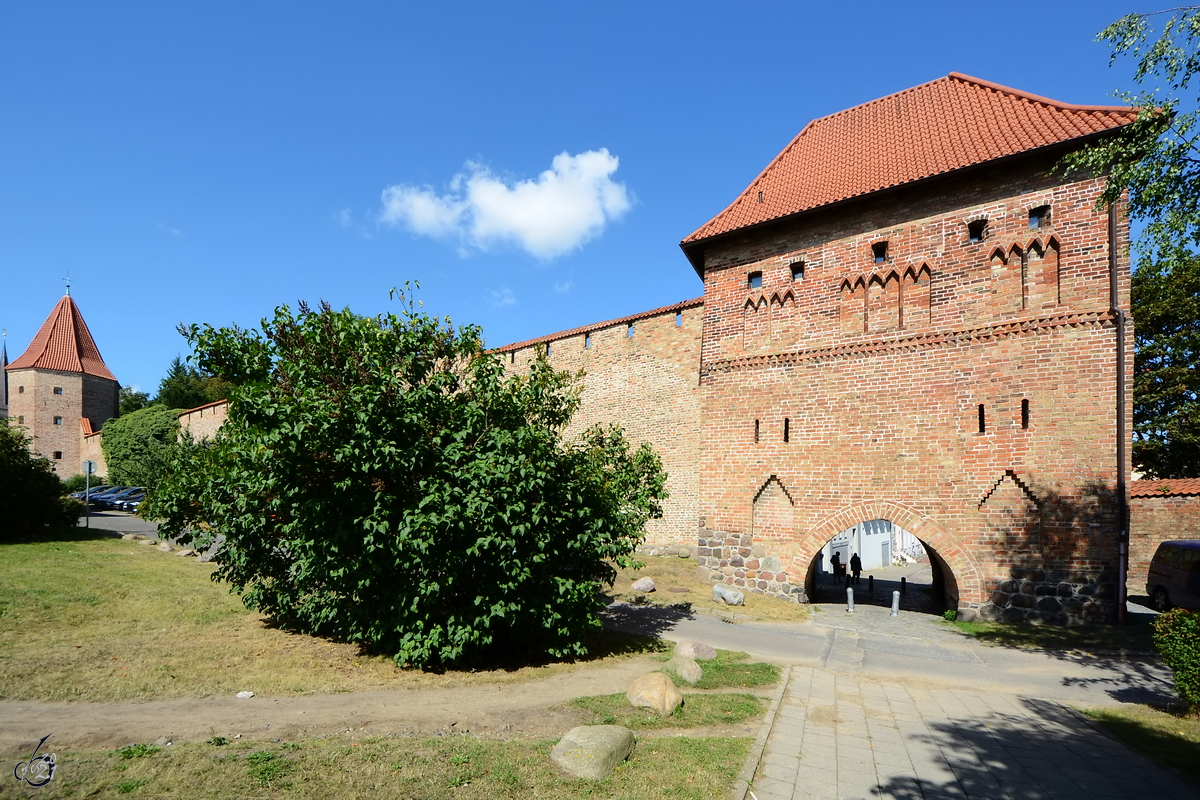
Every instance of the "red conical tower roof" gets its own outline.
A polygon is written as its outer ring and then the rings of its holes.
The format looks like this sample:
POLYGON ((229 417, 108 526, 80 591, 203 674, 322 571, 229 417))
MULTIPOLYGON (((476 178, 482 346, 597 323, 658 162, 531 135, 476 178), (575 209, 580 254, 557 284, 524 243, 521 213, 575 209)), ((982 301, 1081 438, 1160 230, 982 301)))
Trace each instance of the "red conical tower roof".
POLYGON ((25 352, 5 368, 10 371, 32 368, 49 369, 70 372, 80 372, 116 382, 116 378, 107 367, 77 306, 70 296, 64 296, 50 314, 25 352))

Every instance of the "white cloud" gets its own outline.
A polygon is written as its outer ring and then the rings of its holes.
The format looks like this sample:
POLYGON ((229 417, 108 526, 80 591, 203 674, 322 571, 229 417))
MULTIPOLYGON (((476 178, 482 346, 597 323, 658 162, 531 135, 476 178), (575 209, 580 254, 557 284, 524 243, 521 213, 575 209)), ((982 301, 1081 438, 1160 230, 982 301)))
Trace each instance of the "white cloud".
POLYGON ((516 299, 514 294, 510 288, 504 288, 503 289, 490 291, 490 301, 493 306, 497 308, 516 304, 516 299))
POLYGON ((183 237, 184 233, 179 228, 167 226, 161 223, 158 223, 158 228, 163 231, 177 237, 183 237))
POLYGON ((445 239, 457 239, 466 250, 485 250, 500 244, 514 244, 541 260, 549 260, 573 251, 600 234, 609 221, 618 219, 630 209, 631 201, 624 185, 611 179, 620 161, 605 149, 572 155, 564 152, 553 158, 552 167, 533 180, 508 183, 477 163, 467 163, 467 172, 453 177, 448 194, 439 194, 429 187, 421 188, 406 184, 387 187, 383 192, 380 219, 385 224, 405 227, 419 235, 445 239))
POLYGON ((565 293, 569 292, 573 284, 570 280, 563 282, 555 282, 553 286, 555 293, 565 293))

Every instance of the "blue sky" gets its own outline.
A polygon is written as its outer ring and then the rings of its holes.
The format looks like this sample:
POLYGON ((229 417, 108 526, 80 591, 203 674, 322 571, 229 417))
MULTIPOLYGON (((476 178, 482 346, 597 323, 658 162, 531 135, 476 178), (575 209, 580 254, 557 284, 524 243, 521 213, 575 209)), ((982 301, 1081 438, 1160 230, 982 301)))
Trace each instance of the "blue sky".
POLYGON ((1108 66, 1108 52, 1094 34, 1124 13, 1157 9, 1093 0, 1061 3, 474 3, 7 3, 0 8, 0 327, 7 329, 10 360, 22 352, 72 276, 72 290, 110 368, 123 383, 154 392, 172 357, 188 352, 177 323, 255 326, 278 305, 321 300, 368 315, 389 309, 388 289, 416 279, 426 311, 483 326, 488 344, 499 345, 700 296, 702 288, 677 243, 726 206, 809 120, 957 71, 1067 102, 1110 105, 1115 88, 1132 88, 1129 65, 1108 66))

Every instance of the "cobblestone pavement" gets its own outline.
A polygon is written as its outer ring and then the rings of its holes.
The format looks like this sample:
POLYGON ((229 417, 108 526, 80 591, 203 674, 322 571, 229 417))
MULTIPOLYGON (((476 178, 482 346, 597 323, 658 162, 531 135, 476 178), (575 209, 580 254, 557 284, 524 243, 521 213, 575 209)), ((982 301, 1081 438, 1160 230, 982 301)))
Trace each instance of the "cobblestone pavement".
POLYGON ((747 798, 762 800, 790 800, 794 798, 1009 798, 1019 800, 1070 798, 1196 798, 1195 788, 1108 737, 1090 721, 1059 703, 986 690, 928 688, 843 675, 817 668, 793 667, 747 798))

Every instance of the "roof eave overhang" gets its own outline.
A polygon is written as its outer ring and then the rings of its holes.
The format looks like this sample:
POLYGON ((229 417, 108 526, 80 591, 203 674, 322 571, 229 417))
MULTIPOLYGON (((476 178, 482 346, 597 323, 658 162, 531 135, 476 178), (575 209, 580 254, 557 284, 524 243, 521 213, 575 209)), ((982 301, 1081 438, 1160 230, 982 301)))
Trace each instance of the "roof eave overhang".
POLYGON ((1127 125, 1121 125, 1076 138, 1043 146, 924 177, 919 179, 898 184, 771 219, 747 225, 705 238, 689 242, 685 240, 680 242, 680 247, 702 281, 704 277, 704 250, 709 246, 733 236, 775 225, 791 223, 804 217, 864 200, 927 184, 952 176, 958 176, 1002 164, 1051 152, 1057 149, 1074 150, 1107 136, 1114 135, 1127 125))

